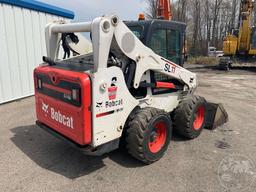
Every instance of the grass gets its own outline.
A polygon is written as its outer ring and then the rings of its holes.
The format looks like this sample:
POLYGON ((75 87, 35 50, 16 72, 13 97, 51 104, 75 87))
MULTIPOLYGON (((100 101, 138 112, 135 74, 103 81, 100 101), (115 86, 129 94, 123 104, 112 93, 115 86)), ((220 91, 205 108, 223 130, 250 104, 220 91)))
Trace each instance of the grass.
POLYGON ((198 57, 192 57, 188 58, 188 59, 187 63, 190 64, 194 64, 209 65, 218 64, 219 60, 219 58, 213 57, 208 57, 200 56, 198 57))

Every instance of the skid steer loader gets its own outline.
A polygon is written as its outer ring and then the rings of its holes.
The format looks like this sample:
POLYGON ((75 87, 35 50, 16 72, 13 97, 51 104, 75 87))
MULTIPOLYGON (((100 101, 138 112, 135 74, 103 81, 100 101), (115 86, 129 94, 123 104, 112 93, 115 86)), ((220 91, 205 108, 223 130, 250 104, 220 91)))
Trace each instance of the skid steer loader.
POLYGON ((197 79, 195 74, 160 56, 144 45, 116 15, 97 17, 91 22, 64 24, 60 22, 51 23, 46 28, 46 37, 47 57, 43 57, 44 63, 34 70, 35 95, 36 103, 37 125, 52 134, 83 150, 86 154, 99 155, 109 152, 118 148, 121 140, 125 141, 128 152, 134 157, 147 164, 153 163, 161 158, 167 149, 174 129, 185 138, 193 139, 199 136, 205 126, 217 126, 215 118, 218 105, 209 110, 206 100, 202 97, 193 95, 197 85, 197 79), (76 56, 72 58, 62 60, 58 59, 61 34, 77 33, 80 32, 91 32, 93 52, 76 56))

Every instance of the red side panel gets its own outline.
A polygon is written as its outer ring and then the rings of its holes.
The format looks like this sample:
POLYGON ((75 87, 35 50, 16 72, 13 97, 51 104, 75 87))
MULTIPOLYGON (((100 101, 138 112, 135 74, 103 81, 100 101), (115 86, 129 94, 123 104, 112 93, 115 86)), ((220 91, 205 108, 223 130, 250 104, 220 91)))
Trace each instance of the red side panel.
POLYGON ((64 70, 55 68, 49 66, 45 66, 36 68, 34 72, 35 86, 36 110, 37 119, 42 123, 70 139, 75 142, 81 145, 86 145, 91 143, 92 136, 91 131, 91 110, 90 112, 91 104, 91 84, 90 79, 88 74, 64 70), (72 98, 72 93, 76 93, 76 97, 72 98))

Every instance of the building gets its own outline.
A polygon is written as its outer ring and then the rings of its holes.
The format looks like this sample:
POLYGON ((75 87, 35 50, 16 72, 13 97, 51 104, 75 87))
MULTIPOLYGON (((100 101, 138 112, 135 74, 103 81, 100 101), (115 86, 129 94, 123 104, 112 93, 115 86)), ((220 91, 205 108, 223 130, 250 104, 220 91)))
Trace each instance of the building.
POLYGON ((57 19, 61 19, 70 20, 74 18, 74 13, 70 11, 33 0, 0 0, 0 104, 25 97, 33 95, 34 91, 33 84, 33 70, 38 64, 42 63, 42 56, 46 55, 44 29, 47 23, 57 19))

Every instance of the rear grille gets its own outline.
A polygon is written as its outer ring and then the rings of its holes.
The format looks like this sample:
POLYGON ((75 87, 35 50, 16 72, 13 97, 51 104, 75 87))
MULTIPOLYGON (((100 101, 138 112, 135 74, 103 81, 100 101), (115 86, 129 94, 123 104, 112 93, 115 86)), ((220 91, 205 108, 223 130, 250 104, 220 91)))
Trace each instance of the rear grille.
POLYGON ((46 75, 42 74, 37 74, 35 75, 36 87, 37 91, 40 93, 56 99, 75 106, 80 107, 81 105, 81 88, 79 84, 63 80, 58 81, 57 83, 53 83, 50 77, 46 75))

